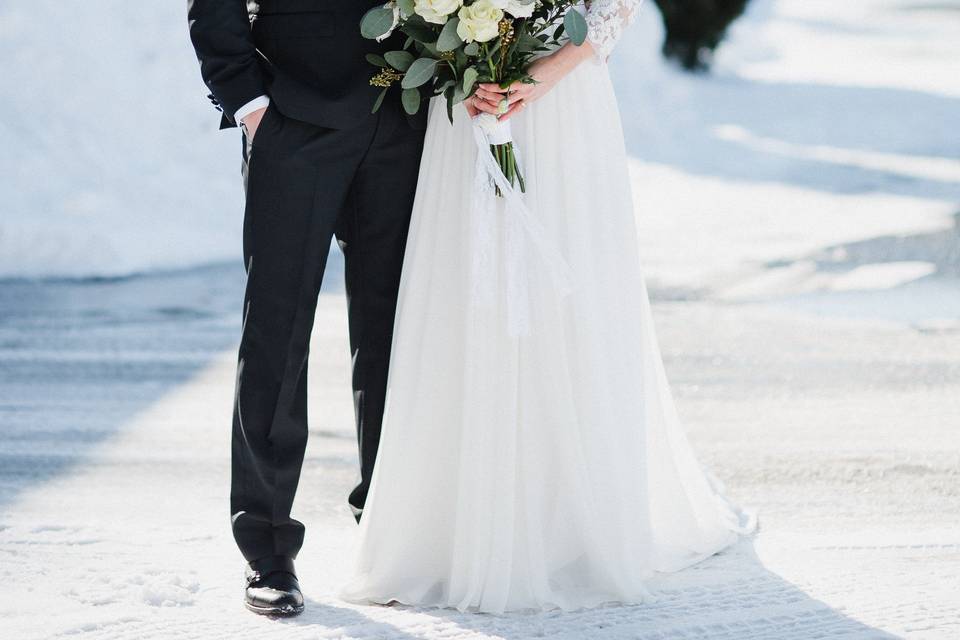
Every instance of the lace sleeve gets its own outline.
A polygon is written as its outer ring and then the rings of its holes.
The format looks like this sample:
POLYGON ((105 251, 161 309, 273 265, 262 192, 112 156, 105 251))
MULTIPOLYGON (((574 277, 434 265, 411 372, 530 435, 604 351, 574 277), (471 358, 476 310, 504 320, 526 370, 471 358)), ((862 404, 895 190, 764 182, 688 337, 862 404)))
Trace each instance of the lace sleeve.
POLYGON ((588 38, 596 53, 598 59, 604 60, 609 56, 619 39, 625 27, 631 23, 644 0, 587 0, 586 19, 588 26, 588 38))

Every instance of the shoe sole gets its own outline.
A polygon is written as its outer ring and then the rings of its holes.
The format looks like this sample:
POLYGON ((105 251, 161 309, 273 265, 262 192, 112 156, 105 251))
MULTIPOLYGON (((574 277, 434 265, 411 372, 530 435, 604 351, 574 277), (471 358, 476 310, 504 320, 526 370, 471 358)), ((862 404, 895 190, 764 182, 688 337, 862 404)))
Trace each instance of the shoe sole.
POLYGON ((297 607, 292 605, 288 605, 283 607, 261 607, 245 602, 244 605, 248 610, 260 615, 275 617, 292 617, 298 615, 304 611, 304 605, 297 607))

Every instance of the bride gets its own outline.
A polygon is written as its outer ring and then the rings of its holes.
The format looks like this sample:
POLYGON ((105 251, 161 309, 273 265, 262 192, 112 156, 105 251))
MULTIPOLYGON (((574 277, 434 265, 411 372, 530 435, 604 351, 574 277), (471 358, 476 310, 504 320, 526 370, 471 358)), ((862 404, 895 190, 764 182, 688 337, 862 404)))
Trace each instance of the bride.
POLYGON ((699 465, 679 425, 655 337, 648 298, 638 260, 637 237, 621 123, 605 60, 642 0, 592 0, 585 9, 590 34, 581 47, 569 43, 534 62, 530 72, 538 83, 513 86, 506 95, 497 85, 484 85, 449 124, 443 103, 433 100, 403 272, 393 345, 386 414, 372 484, 363 515, 356 574, 342 594, 348 601, 436 606, 497 613, 522 609, 576 609, 610 602, 637 603, 649 596, 644 583, 656 572, 677 571, 724 549, 753 528, 754 521, 725 500, 718 485, 699 465), (477 161, 472 115, 496 112, 505 94, 525 182, 524 204, 536 223, 540 240, 553 246, 564 262, 569 285, 562 288, 531 233, 501 200, 490 208, 476 206, 476 187, 489 179, 477 161))

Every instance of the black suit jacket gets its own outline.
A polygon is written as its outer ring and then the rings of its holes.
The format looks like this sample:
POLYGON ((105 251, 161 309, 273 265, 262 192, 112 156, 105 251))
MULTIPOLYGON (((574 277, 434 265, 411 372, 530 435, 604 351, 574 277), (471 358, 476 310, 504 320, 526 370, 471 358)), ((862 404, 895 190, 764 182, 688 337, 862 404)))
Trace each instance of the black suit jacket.
MULTIPOLYGON (((188 0, 188 15, 191 38, 201 65, 201 76, 224 113, 220 128, 235 126, 232 114, 259 95, 268 95, 285 116, 324 127, 339 129, 351 127, 369 115, 379 90, 368 83, 377 69, 364 59, 366 53, 380 53, 403 46, 396 36, 383 44, 363 38, 358 25, 365 12, 384 0, 260 0, 256 18, 251 24, 246 0, 188 0)), ((383 108, 399 108, 399 89, 395 87, 390 90, 383 108)), ((421 107, 421 112, 410 118, 412 127, 426 128, 426 109, 421 107)))

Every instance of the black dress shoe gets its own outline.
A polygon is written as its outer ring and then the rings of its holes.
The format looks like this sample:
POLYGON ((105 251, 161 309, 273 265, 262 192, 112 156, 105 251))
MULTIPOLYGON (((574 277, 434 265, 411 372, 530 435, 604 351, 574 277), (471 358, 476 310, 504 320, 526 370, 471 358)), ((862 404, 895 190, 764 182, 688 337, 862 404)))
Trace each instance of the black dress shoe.
POLYGON ((274 616, 292 616, 301 613, 304 607, 303 598, 295 572, 292 558, 284 556, 268 556, 249 563, 246 572, 245 607, 258 614, 274 616))

